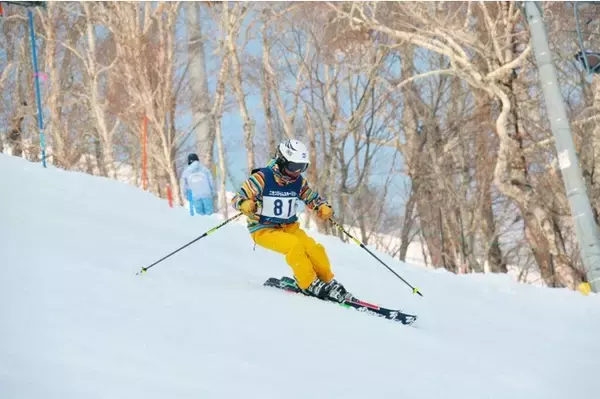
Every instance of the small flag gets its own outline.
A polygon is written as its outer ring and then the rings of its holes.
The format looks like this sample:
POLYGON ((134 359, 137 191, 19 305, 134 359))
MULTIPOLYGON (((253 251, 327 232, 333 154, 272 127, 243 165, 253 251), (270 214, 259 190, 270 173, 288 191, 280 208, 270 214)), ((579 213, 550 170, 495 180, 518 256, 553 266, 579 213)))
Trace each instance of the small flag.
POLYGON ((48 76, 47 74, 42 72, 37 72, 39 73, 34 73, 34 77, 38 77, 44 82, 46 82, 48 76))

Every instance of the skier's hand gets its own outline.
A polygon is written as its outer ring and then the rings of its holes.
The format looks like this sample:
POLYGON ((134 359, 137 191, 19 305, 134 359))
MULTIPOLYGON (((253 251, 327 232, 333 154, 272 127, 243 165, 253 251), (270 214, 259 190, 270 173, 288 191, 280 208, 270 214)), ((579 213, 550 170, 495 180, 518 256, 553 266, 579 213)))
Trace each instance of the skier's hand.
POLYGON ((257 207, 256 202, 252 200, 244 200, 240 205, 240 211, 245 215, 249 217, 253 216, 255 214, 257 207))
POLYGON ((325 221, 330 219, 331 218, 333 214, 333 210, 330 206, 326 204, 322 204, 318 209, 317 212, 317 216, 321 219, 325 221))

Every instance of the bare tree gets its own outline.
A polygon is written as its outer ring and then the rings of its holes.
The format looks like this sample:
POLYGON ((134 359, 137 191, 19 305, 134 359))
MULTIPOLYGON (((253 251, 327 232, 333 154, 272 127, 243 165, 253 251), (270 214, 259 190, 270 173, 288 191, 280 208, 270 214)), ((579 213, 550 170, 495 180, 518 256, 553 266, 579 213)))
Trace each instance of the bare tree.
MULTIPOLYGON (((111 27, 115 44, 116 54, 120 61, 115 64, 115 76, 122 87, 128 89, 114 94, 122 105, 114 110, 132 131, 138 131, 144 116, 148 119, 150 170, 150 186, 153 192, 163 193, 163 187, 167 182, 173 189, 175 201, 182 202, 177 174, 177 153, 186 139, 177 135, 175 124, 178 90, 176 83, 176 23, 180 6, 180 2, 164 3, 153 9, 151 4, 115 3, 103 6, 107 8, 106 23, 111 27)), ((139 140, 142 135, 135 136, 139 140)))
POLYGON ((240 28, 246 15, 249 11, 249 6, 243 3, 236 2, 230 10, 228 5, 224 2, 224 10, 229 20, 229 24, 227 38, 227 44, 228 53, 231 59, 232 77, 231 82, 239 107, 243 121, 244 139, 244 143, 246 148, 247 164, 247 169, 249 173, 255 166, 255 160, 253 139, 255 122, 251 119, 246 102, 246 96, 244 92, 242 74, 242 66, 240 60, 240 54, 237 44, 240 28))
MULTIPOLYGON (((54 165, 67 169, 78 169, 80 161, 87 151, 86 139, 90 137, 96 131, 88 128, 90 122, 88 107, 82 104, 81 97, 84 93, 82 80, 73 79, 73 74, 84 64, 77 64, 83 59, 74 59, 74 53, 70 50, 79 49, 74 51, 78 54, 86 44, 79 41, 85 26, 86 15, 82 15, 82 9, 79 4, 55 3, 49 3, 45 11, 37 10, 41 27, 38 31, 38 37, 44 38, 44 45, 38 47, 43 63, 39 71, 44 75, 50 77, 48 81, 49 85, 44 88, 45 104, 49 111, 45 118, 46 130, 49 137, 51 161, 54 165), (71 29, 62 29, 65 24, 69 25, 71 29)), ((87 77, 87 70, 83 74, 87 77)))
POLYGON ((414 227, 416 219, 414 214, 415 210, 416 200, 415 193, 411 185, 409 196, 404 206, 405 208, 400 237, 400 246, 398 256, 398 258, 405 262, 409 246, 412 242, 417 233, 414 231, 414 227))
MULTIPOLYGON (((107 99, 105 94, 107 74, 116 64, 117 58, 107 59, 106 54, 102 53, 98 45, 98 40, 95 25, 102 20, 102 15, 105 11, 104 7, 84 2, 81 4, 84 21, 74 30, 80 34, 85 43, 81 52, 69 43, 63 43, 79 60, 82 64, 85 72, 83 91, 79 94, 87 103, 92 115, 93 126, 92 131, 97 134, 98 140, 100 157, 99 168, 102 174, 112 178, 116 178, 116 162, 114 154, 114 136, 120 121, 116 118, 111 118, 108 112, 107 99)), ((110 32, 107 40, 110 40, 110 32)))
MULTIPOLYGON (((226 88, 229 78, 229 69, 231 64, 229 51, 226 43, 227 39, 221 42, 219 49, 222 59, 217 79, 213 105, 211 112, 212 123, 215 129, 215 134, 219 159, 219 170, 220 178, 219 201, 220 207, 227 219, 228 216, 228 206, 226 189, 227 169, 221 121, 223 116, 226 93, 226 88)), ((230 6, 226 3, 222 3, 222 6, 213 17, 218 20, 222 35, 226 38, 232 33, 228 10, 230 6)))
POLYGON ((28 117, 35 115, 35 110, 28 101, 33 94, 29 78, 32 74, 32 70, 29 53, 30 48, 27 39, 27 22, 22 10, 16 10, 15 14, 3 18, 3 34, 5 39, 0 45, 7 57, 1 61, 4 63, 0 77, 0 87, 4 95, 0 108, 2 112, 3 132, 7 149, 14 156, 27 156, 29 144, 35 138, 29 136, 26 124, 28 117))
MULTIPOLYGON (((490 98, 498 103, 498 112, 495 123, 495 132, 499 139, 498 155, 494 175, 495 187, 518 204, 525 222, 525 234, 532 247, 541 271, 553 266, 558 278, 558 284, 574 288, 580 280, 580 276, 560 245, 555 226, 552 222, 551 212, 540 200, 539 193, 534 190, 524 161, 523 146, 523 136, 518 129, 519 123, 516 119, 514 93, 512 85, 518 75, 517 71, 530 54, 531 46, 525 39, 527 34, 520 23, 520 9, 513 3, 481 3, 476 6, 466 4, 449 6, 430 3, 422 5, 367 3, 350 7, 331 3, 330 7, 351 26, 359 26, 389 37, 399 42, 405 41, 445 57, 451 66, 447 69, 429 72, 420 76, 429 76, 433 73, 450 73, 458 76, 474 88, 484 91, 490 98), (481 55, 485 63, 485 68, 473 63, 466 49, 481 55), (483 24, 485 34, 474 35, 470 33, 473 23, 483 24)), ((421 77, 412 75, 411 81, 421 77)))
POLYGON ((213 153, 215 138, 214 129, 211 128, 210 108, 211 100, 208 85, 205 51, 204 43, 206 39, 202 34, 202 19, 200 15, 202 7, 200 2, 189 2, 187 5, 187 25, 189 42, 188 49, 190 81, 193 88, 192 93, 192 102, 193 124, 196 134, 196 150, 202 163, 207 167, 212 169, 213 161, 213 153))
MULTIPOLYGON (((272 78, 273 80, 270 58, 270 50, 269 37, 267 33, 268 21, 265 17, 261 31, 262 41, 262 83, 260 86, 262 97, 262 101, 265 117, 265 123, 266 135, 268 146, 268 154, 274 154, 276 149, 276 142, 273 130, 273 114, 271 93, 273 89, 272 78)), ((268 10, 263 11, 266 14, 268 10)))

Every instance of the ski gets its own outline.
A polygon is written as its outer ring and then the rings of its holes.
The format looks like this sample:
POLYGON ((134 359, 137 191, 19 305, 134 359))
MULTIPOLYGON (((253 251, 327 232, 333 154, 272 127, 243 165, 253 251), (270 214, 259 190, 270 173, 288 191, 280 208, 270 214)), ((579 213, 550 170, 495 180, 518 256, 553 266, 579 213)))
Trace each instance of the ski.
MULTIPOLYGON (((353 297, 338 305, 348 308, 353 308, 360 312, 366 313, 371 315, 380 317, 407 325, 411 325, 417 320, 417 316, 405 313, 398 310, 389 309, 360 300, 357 298, 353 297)), ((281 289, 293 293, 305 295, 297 285, 294 279, 285 276, 280 279, 272 277, 266 280, 263 285, 266 286, 281 289)), ((321 298, 312 297, 319 300, 321 298)), ((332 302, 327 300, 323 301, 332 302)))

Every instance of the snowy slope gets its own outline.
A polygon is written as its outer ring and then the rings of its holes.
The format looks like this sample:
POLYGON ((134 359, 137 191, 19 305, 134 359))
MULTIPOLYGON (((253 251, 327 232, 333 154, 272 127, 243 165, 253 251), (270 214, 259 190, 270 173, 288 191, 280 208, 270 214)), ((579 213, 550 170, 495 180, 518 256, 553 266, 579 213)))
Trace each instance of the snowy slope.
POLYGON ((419 287, 426 297, 413 296, 410 290, 357 246, 344 244, 332 237, 317 236, 327 248, 339 279, 360 298, 420 314, 418 325, 407 327, 339 307, 260 286, 267 277, 290 274, 281 256, 253 246, 242 223, 233 224, 200 241, 139 277, 135 272, 219 223, 219 217, 190 217, 185 209, 170 209, 166 202, 125 184, 101 178, 55 170, 0 154, 0 381, 0 399, 25 398, 382 398, 515 399, 592 398, 597 391, 593 380, 600 368, 600 297, 513 283, 508 276, 456 275, 402 264, 381 254, 405 279, 419 287))

